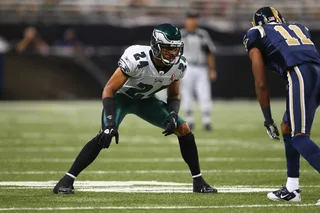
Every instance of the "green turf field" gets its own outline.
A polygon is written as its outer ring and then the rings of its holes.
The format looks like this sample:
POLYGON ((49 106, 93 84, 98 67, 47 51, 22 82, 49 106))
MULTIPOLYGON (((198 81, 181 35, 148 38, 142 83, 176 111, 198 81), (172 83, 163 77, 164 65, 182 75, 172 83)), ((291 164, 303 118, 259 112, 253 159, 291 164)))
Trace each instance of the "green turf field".
MULTIPOLYGON (((0 212, 106 212, 185 212, 209 212, 222 213, 237 212, 241 213, 256 212, 297 212, 301 213, 320 212, 320 207, 313 205, 320 197, 320 176, 302 158, 301 163, 301 186, 303 203, 274 203, 267 199, 266 193, 285 184, 286 176, 283 143, 270 140, 262 124, 263 120, 259 107, 256 102, 215 102, 213 114, 214 133, 203 133, 200 123, 194 132, 197 141, 203 175, 208 182, 218 188, 220 194, 192 194, 191 179, 186 165, 181 158, 176 136, 163 137, 160 130, 131 115, 125 118, 120 128, 120 141, 118 145, 112 144, 109 150, 103 150, 97 160, 77 178, 76 186, 76 194, 71 196, 52 195, 52 187, 63 176, 84 144, 94 136, 99 128, 100 123, 101 103, 97 101, 84 102, 0 102, 0 212)), ((280 125, 285 102, 273 102, 273 116, 280 125)), ((313 139, 320 142, 320 115, 317 115, 313 129, 313 139)))

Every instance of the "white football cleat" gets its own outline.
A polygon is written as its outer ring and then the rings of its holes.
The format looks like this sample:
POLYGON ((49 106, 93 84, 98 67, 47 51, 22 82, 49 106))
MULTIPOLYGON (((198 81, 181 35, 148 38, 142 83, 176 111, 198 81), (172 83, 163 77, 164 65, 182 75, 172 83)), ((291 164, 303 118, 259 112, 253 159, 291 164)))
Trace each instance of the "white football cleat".
POLYGON ((300 202, 301 200, 301 194, 300 196, 301 190, 299 189, 292 191, 294 192, 289 192, 285 186, 283 186, 283 187, 276 191, 271 192, 267 194, 268 199, 272 200, 273 201, 285 201, 296 202, 300 202))
POLYGON ((320 198, 315 205, 320 206, 320 198))

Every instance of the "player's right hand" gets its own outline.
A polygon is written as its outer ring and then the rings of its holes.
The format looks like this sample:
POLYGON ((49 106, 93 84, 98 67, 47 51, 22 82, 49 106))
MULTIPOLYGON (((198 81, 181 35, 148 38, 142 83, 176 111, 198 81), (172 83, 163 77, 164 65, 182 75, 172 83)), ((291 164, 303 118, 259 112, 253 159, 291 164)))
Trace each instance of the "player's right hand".
POLYGON ((115 137, 115 141, 117 145, 118 144, 119 136, 119 134, 117 130, 116 126, 112 125, 113 126, 107 126, 101 130, 99 134, 98 134, 96 138, 98 141, 98 145, 99 143, 102 147, 103 148, 109 148, 110 145, 113 137, 115 137))
POLYGON ((161 133, 165 135, 163 136, 167 136, 173 134, 176 128, 177 128, 178 114, 175 112, 171 112, 169 116, 168 116, 164 122, 165 130, 161 133))
POLYGON ((267 129, 267 133, 270 138, 274 140, 280 140, 279 136, 280 136, 278 129, 275 123, 271 122, 273 123, 269 123, 265 121, 264 124, 264 125, 267 129))

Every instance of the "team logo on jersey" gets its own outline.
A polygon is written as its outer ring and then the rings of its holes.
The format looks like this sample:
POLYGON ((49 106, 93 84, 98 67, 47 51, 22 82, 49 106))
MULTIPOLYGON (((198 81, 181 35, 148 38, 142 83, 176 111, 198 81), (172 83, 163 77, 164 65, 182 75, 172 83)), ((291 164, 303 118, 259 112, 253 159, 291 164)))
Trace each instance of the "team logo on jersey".
POLYGON ((128 57, 126 56, 124 57, 125 61, 126 61, 130 63, 130 61, 128 57))
POLYGON ((156 78, 154 81, 154 83, 160 82, 158 83, 163 83, 164 79, 160 78, 156 78))
POLYGON ((123 72, 128 73, 130 72, 130 70, 126 63, 123 59, 120 59, 118 63, 118 65, 123 72))

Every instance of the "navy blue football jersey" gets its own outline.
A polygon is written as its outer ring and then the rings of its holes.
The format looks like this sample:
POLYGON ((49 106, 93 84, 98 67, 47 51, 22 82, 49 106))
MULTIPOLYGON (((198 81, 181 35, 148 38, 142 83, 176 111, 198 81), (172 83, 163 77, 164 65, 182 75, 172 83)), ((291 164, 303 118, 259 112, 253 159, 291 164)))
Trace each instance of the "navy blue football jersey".
POLYGON ((311 40, 311 36, 309 30, 301 24, 290 24, 286 23, 284 24, 267 24, 260 26, 253 27, 249 29, 244 37, 243 42, 248 52, 255 47, 261 51, 263 58, 268 70, 271 70, 281 75, 285 75, 287 70, 295 66, 306 63, 311 63, 320 64, 320 57, 319 53, 311 40))

